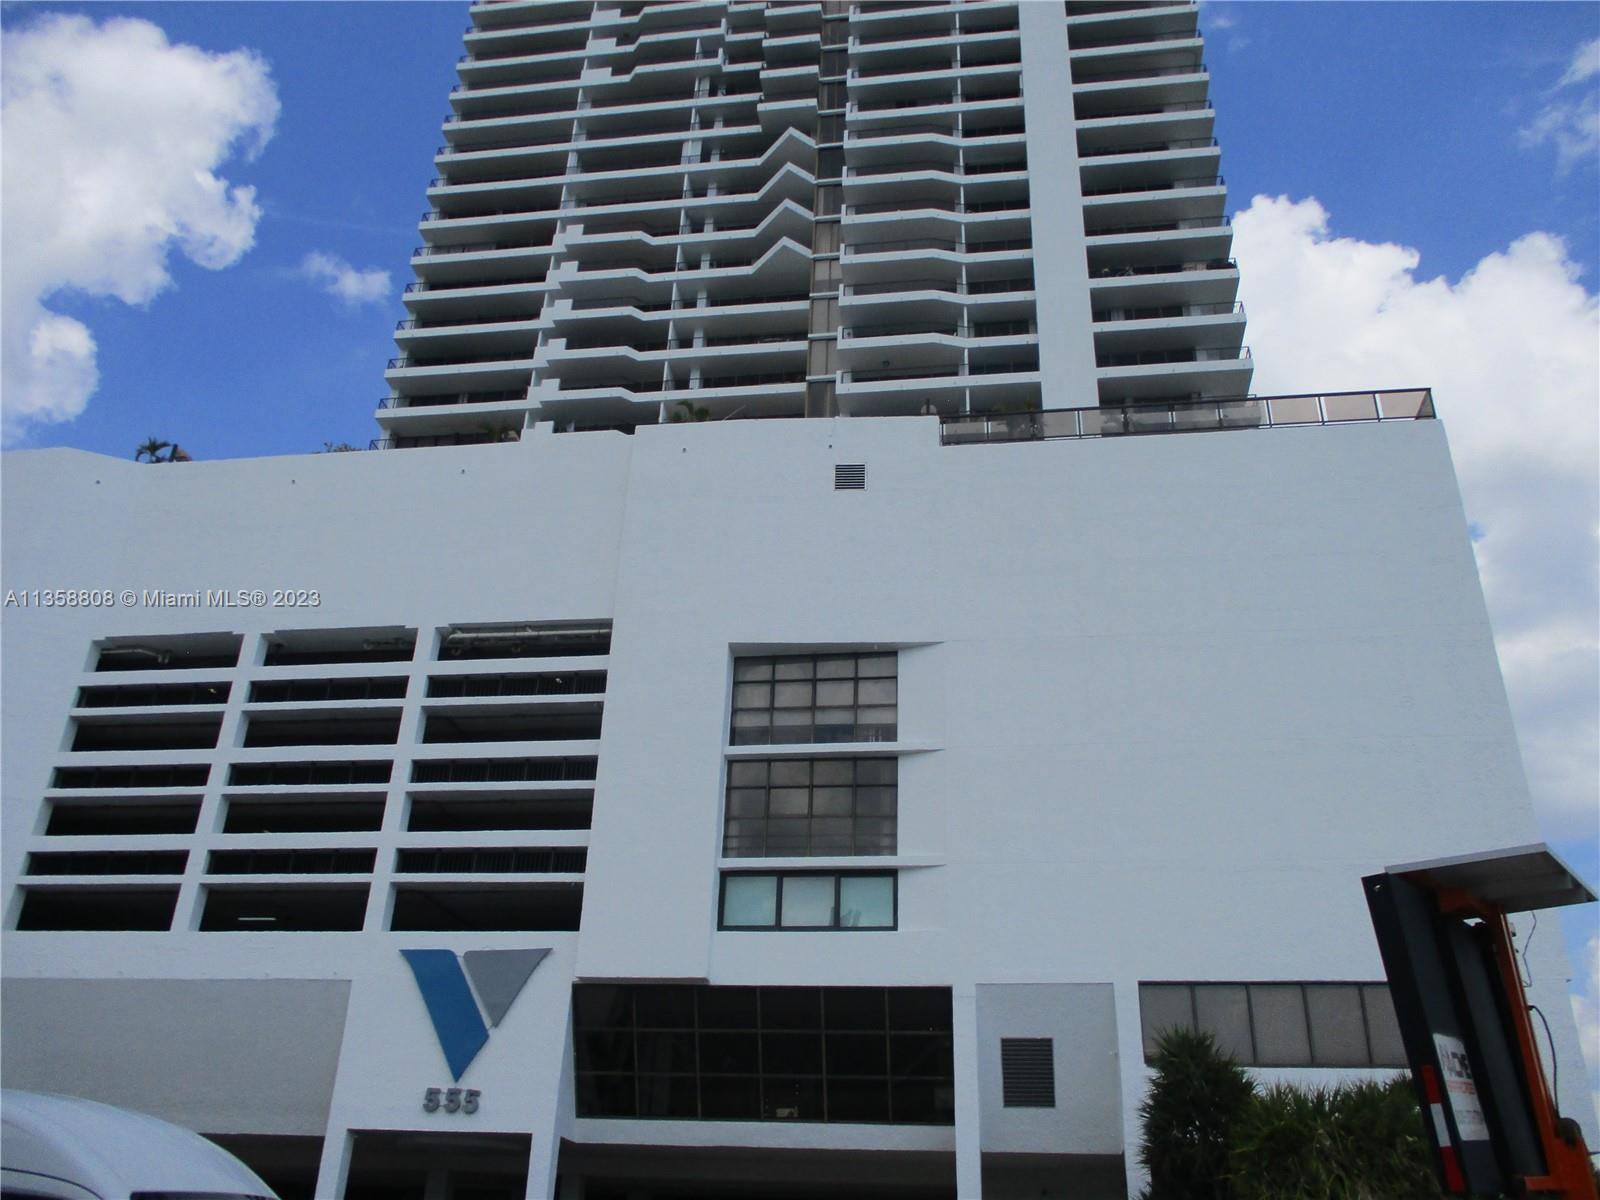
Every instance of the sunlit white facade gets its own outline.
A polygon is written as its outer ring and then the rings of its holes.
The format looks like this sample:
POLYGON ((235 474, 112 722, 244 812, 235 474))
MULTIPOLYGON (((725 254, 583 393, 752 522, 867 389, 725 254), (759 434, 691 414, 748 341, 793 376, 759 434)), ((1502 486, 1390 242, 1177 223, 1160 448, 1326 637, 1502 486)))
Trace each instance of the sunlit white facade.
MULTIPOLYGON (((217 1137, 289 1197, 1124 1197, 1135 1191, 1146 1048, 1162 1026, 1201 1024, 1264 1078, 1320 1082, 1393 1070, 1400 1058, 1359 879, 1387 865, 1534 841, 1533 819, 1443 432, 1426 390, 1252 399, 1193 7, 979 2, 934 5, 505 3, 475 6, 381 423, 385 452, 147 466, 64 450, 10 454, 4 474, 4 1075, 8 1086, 75 1093, 154 1112, 217 1137)), ((1528 946, 1574 1112, 1583 1089, 1557 938, 1528 946)))

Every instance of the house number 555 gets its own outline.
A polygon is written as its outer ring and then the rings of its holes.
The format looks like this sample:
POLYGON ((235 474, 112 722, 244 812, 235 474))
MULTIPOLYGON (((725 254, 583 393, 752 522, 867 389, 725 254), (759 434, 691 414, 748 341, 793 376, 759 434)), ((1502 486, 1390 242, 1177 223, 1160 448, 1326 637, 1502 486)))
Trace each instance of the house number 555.
POLYGON ((478 1111, 481 1092, 476 1089, 446 1088, 431 1087, 424 1090, 423 1111, 429 1113, 441 1111, 448 1113, 474 1114, 478 1111))

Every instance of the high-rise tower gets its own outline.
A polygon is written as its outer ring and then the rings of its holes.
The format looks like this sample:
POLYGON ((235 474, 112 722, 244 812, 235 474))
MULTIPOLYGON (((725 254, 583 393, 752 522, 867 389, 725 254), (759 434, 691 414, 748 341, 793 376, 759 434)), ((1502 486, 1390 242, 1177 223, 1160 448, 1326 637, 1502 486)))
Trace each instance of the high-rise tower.
POLYGON ((631 427, 676 419, 994 413, 1122 402, 1244 396, 1250 375, 1195 5, 1098 3, 770 4, 765 3, 476 4, 424 220, 380 424, 397 447, 500 438, 541 420, 566 428, 631 427))
MULTIPOLYGON (((1122 1199, 1141 1189, 1139 1107, 1157 1034, 1175 1025, 1205 1028, 1261 1078, 1318 1084, 1390 1074, 1403 1060, 1360 879, 1389 865, 1533 842, 1537 836, 1447 448, 1427 389, 1253 397, 1194 5, 995 0, 934 3, 514 3, 476 4, 383 408, 384 452, 136 466, 60 449, 6 457, 3 757, 4 1081, 151 1110, 221 1140, 292 1200, 671 1200, 713 1196, 1122 1199)), ((1572 1112, 1587 1101, 1555 937, 1524 944, 1572 1112)))

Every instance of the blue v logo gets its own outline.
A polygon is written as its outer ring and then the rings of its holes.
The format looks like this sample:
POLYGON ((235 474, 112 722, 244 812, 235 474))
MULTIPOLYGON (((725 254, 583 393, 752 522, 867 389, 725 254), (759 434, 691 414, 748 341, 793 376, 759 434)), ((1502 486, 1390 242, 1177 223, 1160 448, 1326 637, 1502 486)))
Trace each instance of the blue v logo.
POLYGON ((547 949, 473 950, 458 956, 452 951, 441 949, 401 950, 414 976, 454 1081, 459 1080, 489 1039, 489 1028, 498 1026, 541 961, 551 952, 547 949))

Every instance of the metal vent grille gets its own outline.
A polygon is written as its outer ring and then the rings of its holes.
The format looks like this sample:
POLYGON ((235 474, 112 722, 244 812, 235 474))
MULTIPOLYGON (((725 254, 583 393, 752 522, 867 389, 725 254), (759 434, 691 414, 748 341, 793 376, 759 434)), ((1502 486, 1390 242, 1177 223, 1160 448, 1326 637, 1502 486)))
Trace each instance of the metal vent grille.
POLYGON ((835 490, 864 490, 866 486, 866 464, 836 464, 834 470, 834 484, 835 490))
POLYGON ((1004 1107, 1055 1107, 1055 1086, 1053 1056, 1053 1040, 1049 1038, 1001 1038, 1001 1060, 1004 1107))

